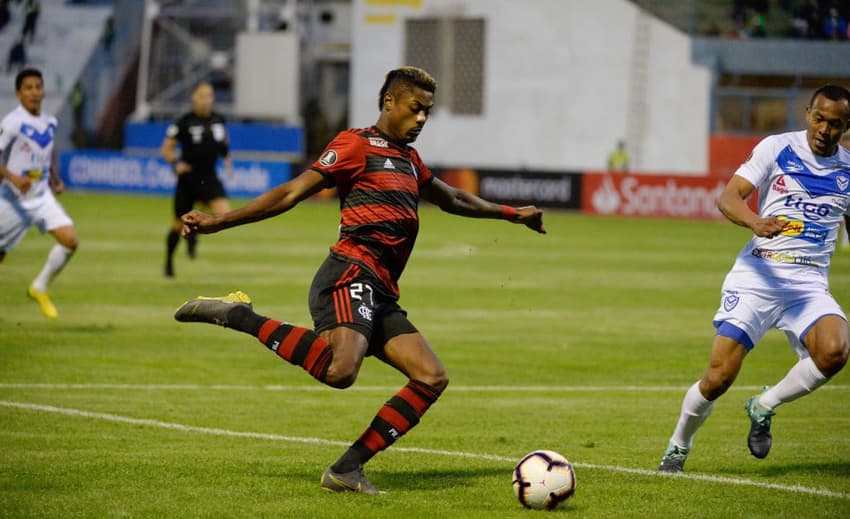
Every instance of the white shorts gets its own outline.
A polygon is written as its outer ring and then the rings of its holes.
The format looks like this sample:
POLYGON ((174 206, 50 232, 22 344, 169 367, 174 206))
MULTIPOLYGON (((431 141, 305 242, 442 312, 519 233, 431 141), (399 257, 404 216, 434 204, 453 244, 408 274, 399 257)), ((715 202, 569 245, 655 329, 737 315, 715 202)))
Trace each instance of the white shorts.
POLYGON ((835 314, 846 320, 844 312, 829 291, 826 277, 816 276, 799 276, 806 279, 790 280, 758 276, 751 272, 742 272, 734 270, 727 275, 722 288, 721 303, 713 319, 718 334, 737 340, 750 351, 770 328, 775 328, 784 331, 790 343, 801 359, 809 355, 802 341, 809 329, 822 317, 835 314))
POLYGON ((36 225, 42 233, 66 226, 74 225, 72 221, 56 198, 49 192, 41 196, 43 199, 42 203, 34 207, 24 207, 17 195, 7 189, 2 189, 0 185, 0 252, 8 252, 22 240, 31 226, 36 225))

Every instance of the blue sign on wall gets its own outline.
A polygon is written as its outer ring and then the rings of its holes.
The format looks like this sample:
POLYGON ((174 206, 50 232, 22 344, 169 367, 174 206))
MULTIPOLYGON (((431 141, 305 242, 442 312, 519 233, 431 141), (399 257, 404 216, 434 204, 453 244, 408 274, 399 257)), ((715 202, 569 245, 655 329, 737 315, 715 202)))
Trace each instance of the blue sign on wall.
MULTIPOLYGON (((105 151, 64 152, 60 157, 60 173, 68 188, 151 194, 172 194, 176 184, 176 177, 167 163, 159 158, 146 158, 129 156, 119 152, 105 151)), ((230 197, 252 198, 273 187, 291 179, 291 165, 285 162, 243 161, 234 160, 233 177, 228 179, 223 167, 219 166, 219 175, 230 197)))
MULTIPOLYGON (((280 153, 300 156, 304 149, 304 134, 302 126, 291 126, 256 123, 234 123, 228 122, 226 126, 229 138, 230 149, 234 152, 257 152, 280 153)), ((142 123, 130 122, 125 125, 124 147, 132 150, 149 149, 158 151, 165 136, 166 129, 170 123, 166 122, 158 122, 142 123)))

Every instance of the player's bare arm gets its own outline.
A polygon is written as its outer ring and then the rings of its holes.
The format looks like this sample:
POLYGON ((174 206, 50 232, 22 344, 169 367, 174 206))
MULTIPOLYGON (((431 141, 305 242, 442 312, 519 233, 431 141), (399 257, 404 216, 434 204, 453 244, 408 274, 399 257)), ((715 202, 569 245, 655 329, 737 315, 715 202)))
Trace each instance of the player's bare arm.
POLYGON ((740 176, 734 175, 727 184, 717 201, 717 207, 728 220, 737 225, 750 228, 756 236, 772 238, 780 234, 787 222, 775 217, 764 218, 753 212, 747 204, 746 199, 751 195, 755 188, 749 181, 740 176))
POLYGON ((177 148, 177 139, 170 137, 166 137, 163 142, 160 149, 160 154, 172 167, 172 171, 178 176, 191 171, 191 165, 183 161, 178 159, 176 148, 177 148))
MULTIPOLYGON (((446 212, 457 215, 475 218, 484 218, 505 219, 505 206, 487 201, 471 193, 452 187, 435 177, 431 182, 422 187, 419 195, 424 199, 436 205, 446 212)), ((511 208, 515 213, 509 218, 510 222, 523 224, 535 231, 542 234, 546 233, 543 223, 543 211, 533 206, 528 206, 519 208, 511 208)))
POLYGON ((244 206, 217 216, 198 211, 192 211, 182 216, 183 226, 182 233, 184 237, 194 234, 209 234, 232 227, 262 220, 281 214, 291 209, 301 201, 317 193, 326 187, 324 178, 319 172, 312 170, 307 170, 294 179, 268 190, 244 206))
POLYGON ((32 185, 32 181, 30 177, 25 175, 17 175, 8 170, 4 165, 0 165, 0 177, 14 185, 19 192, 23 194, 27 193, 32 185))
POLYGON ((52 154, 51 163, 48 180, 49 186, 53 193, 58 194, 56 195, 63 193, 65 189, 65 185, 58 171, 57 164, 58 164, 55 147, 52 154))

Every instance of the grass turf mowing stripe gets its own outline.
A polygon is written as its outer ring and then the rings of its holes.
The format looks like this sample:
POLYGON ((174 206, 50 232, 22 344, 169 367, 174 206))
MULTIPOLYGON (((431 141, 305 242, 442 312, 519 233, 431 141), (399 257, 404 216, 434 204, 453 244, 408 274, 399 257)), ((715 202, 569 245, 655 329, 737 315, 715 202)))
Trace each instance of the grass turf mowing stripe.
MULTIPOLYGON (((34 403, 0 400, 0 406, 4 407, 88 418, 113 422, 175 430, 193 433, 266 440, 341 446, 347 446, 351 443, 319 438, 297 437, 264 433, 237 431, 188 425, 149 419, 142 419, 105 413, 93 412, 69 408, 64 408, 34 403)), ((786 485, 760 482, 741 478, 733 478, 703 474, 682 473, 673 475, 660 473, 650 470, 616 466, 579 463, 572 464, 579 468, 626 473, 654 477, 673 477, 731 485, 746 486, 849 500, 850 494, 798 485, 786 485)), ((396 447, 391 451, 462 457, 512 463, 517 459, 497 455, 412 447, 396 447)))
MULTIPOLYGON (((162 391, 205 391, 209 390, 226 391, 321 391, 336 392, 333 388, 317 385, 225 385, 215 384, 211 385, 189 384, 121 384, 99 383, 9 383, 0 383, 0 389, 46 389, 55 390, 59 389, 100 390, 104 389, 162 391)), ((515 386, 504 386, 488 385, 486 386, 451 386, 451 392, 497 392, 501 391, 533 393, 584 392, 686 392, 690 386, 515 386)), ((375 386, 363 385, 349 387, 346 391, 381 392, 391 392, 397 390, 397 386, 375 386)), ((729 391, 761 391, 764 386, 750 386, 732 386, 729 391)), ((835 384, 822 386, 818 391, 829 390, 850 390, 850 386, 835 384)))

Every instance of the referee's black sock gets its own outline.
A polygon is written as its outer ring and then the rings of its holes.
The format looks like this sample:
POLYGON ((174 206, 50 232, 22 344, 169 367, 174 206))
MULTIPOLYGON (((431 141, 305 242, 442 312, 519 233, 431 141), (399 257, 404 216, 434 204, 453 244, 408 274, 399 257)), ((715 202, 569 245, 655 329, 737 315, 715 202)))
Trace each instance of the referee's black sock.
POLYGON ((180 234, 176 231, 170 230, 167 236, 167 243, 166 266, 166 275, 173 275, 173 256, 179 242, 180 234))

